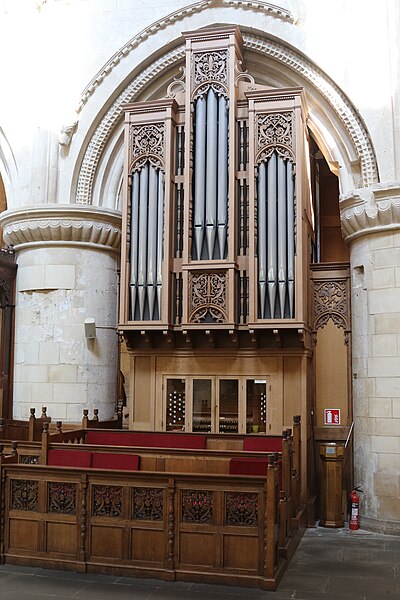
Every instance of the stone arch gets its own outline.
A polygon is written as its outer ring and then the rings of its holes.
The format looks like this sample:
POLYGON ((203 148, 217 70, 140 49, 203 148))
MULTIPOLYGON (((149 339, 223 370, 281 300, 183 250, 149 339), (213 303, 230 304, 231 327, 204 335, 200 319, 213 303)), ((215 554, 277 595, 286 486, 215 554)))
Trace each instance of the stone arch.
MULTIPOLYGON (((269 83, 277 85, 304 85, 310 107, 309 125, 333 171, 339 176, 341 192, 345 193, 354 188, 370 186, 379 180, 377 163, 370 137, 364 122, 348 98, 332 80, 307 57, 287 43, 264 32, 255 33, 241 25, 244 42, 244 50, 253 75, 260 76, 262 71, 269 74, 269 83)), ((123 86, 122 90, 100 119, 96 128, 86 137, 80 163, 76 165, 75 178, 76 184, 73 195, 76 204, 100 204, 101 190, 114 190, 118 188, 118 177, 122 177, 122 167, 115 162, 116 156, 121 157, 120 149, 123 108, 124 104, 141 99, 154 92, 157 80, 168 70, 173 80, 184 60, 184 46, 181 38, 176 38, 149 63, 135 67, 136 75, 123 86), (114 183, 107 182, 107 177, 111 177, 114 183)), ((142 32, 121 49, 98 74, 86 89, 81 99, 81 108, 86 104, 108 75, 121 64, 137 45, 151 35, 157 37, 157 31, 168 28, 168 16, 162 24, 158 23, 142 32)), ((193 12, 207 8, 212 2, 201 2, 191 5, 193 12)), ((283 18, 291 24, 293 20, 290 14, 282 15, 273 14, 274 18, 283 18)), ((233 16, 227 7, 227 16, 233 16)))

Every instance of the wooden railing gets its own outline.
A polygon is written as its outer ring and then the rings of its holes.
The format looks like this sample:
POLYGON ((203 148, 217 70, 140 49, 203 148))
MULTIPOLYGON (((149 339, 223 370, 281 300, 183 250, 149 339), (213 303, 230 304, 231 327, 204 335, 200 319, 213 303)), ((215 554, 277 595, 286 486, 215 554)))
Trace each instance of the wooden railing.
POLYGON ((51 417, 47 417, 47 408, 42 406, 42 413, 40 417, 36 419, 35 412, 35 408, 30 408, 30 416, 28 420, 0 419, 0 440, 6 440, 35 441, 40 441, 41 439, 43 428, 43 423, 51 423, 51 417))
POLYGON ((1 560, 6 563, 39 565, 45 567, 74 569, 181 580, 202 581, 275 589, 287 562, 278 553, 279 522, 278 509, 278 465, 271 455, 266 477, 251 477, 165 473, 108 471, 62 468, 36 465, 4 464, 2 470, 1 560))

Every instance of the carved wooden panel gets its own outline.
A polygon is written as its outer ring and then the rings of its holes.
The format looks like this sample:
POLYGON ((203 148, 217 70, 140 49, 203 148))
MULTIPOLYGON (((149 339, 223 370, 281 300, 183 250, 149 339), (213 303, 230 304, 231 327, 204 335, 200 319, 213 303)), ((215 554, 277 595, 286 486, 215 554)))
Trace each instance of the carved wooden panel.
POLYGON ((76 514, 76 483, 50 482, 48 485, 48 512, 53 513, 69 514, 72 515, 76 514))
POLYGON ((244 526, 258 526, 258 495, 255 493, 227 493, 225 495, 225 522, 227 525, 244 526))
POLYGON ((228 309, 227 296, 228 274, 225 272, 194 272, 189 274, 189 323, 222 323, 227 322, 227 313, 228 309))
POLYGON ((29 455, 19 455, 19 462, 23 464, 39 464, 39 456, 29 455))
POLYGON ((198 85, 204 82, 213 81, 217 81, 223 83, 227 83, 227 68, 228 54, 226 50, 222 50, 220 51, 198 52, 193 54, 194 72, 193 76, 195 85, 198 85))
POLYGON ((324 327, 330 318, 337 327, 347 330, 349 329, 347 288, 347 282, 344 280, 330 281, 314 282, 314 330, 324 327))
POLYGON ((289 158, 293 159, 293 127, 294 112, 282 112, 278 113, 258 114, 256 120, 256 138, 258 158, 258 162, 265 160, 270 157, 275 150, 284 158, 289 158))
POLYGON ((141 520, 162 521, 163 519, 163 488, 133 488, 133 519, 141 520))
POLYGON ((134 170, 140 169, 148 159, 155 168, 163 168, 164 145, 165 137, 165 127, 164 123, 152 123, 154 124, 136 125, 131 125, 130 132, 130 143, 131 157, 134 162, 134 170))
POLYGON ((118 486, 109 486, 93 485, 93 516, 112 517, 120 517, 122 514, 122 487, 118 486))
POLYGON ((213 520, 214 495, 212 491, 194 490, 182 490, 182 522, 187 523, 196 523, 203 524, 207 523, 211 524, 213 520))
POLYGON ((39 489, 39 482, 30 480, 11 480, 11 508, 15 510, 32 511, 38 511, 39 489))

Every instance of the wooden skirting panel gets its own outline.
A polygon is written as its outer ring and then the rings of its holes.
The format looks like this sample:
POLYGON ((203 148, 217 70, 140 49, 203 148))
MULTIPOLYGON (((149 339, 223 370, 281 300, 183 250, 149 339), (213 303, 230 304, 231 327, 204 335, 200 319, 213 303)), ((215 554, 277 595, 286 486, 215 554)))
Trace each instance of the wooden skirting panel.
POLYGON ((275 589, 287 562, 279 553, 278 473, 277 465, 271 463, 264 477, 127 472, 75 469, 33 465, 3 464, 2 472, 1 556, 5 563, 40 565, 46 567, 196 581, 205 581, 271 589, 275 589))

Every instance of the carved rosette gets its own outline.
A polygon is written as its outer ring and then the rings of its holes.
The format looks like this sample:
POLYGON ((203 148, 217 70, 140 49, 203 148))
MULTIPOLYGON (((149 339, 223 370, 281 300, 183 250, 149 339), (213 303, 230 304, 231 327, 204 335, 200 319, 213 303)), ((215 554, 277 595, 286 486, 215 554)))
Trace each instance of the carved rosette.
POLYGON ((164 490, 161 488, 135 488, 133 491, 133 519, 142 520, 159 521, 163 521, 163 496, 164 490))
POLYGON ((121 240, 121 215, 113 210, 96 207, 79 207, 70 204, 66 205, 55 205, 33 206, 27 209, 8 210, 0 215, 0 225, 3 229, 3 237, 6 242, 13 245, 16 251, 30 247, 45 246, 80 246, 115 252, 119 252, 121 240))
POLYGON ((122 487, 118 486, 103 486, 95 485, 93 488, 93 516, 110 517, 114 517, 112 518, 120 517, 122 513, 122 487))
POLYGON ((19 455, 19 462, 22 464, 39 464, 39 456, 29 455, 19 455))
POLYGON ((38 511, 39 491, 39 482, 30 480, 11 480, 11 508, 15 510, 32 511, 38 511))
POLYGON ((76 483, 49 482, 48 487, 48 513, 57 513, 75 515, 76 513, 76 483))
POLYGON ((182 490, 182 522, 187 523, 212 524, 213 520, 213 513, 214 495, 212 491, 196 490, 182 490))
POLYGON ((164 170, 164 162, 165 124, 161 122, 152 124, 138 125, 132 124, 130 128, 130 149, 132 164, 132 171, 140 170, 146 162, 150 162, 156 169, 164 170))
POLYGON ((349 323, 347 301, 347 292, 346 281, 339 280, 335 281, 314 282, 314 330, 316 331, 320 328, 324 327, 331 318, 336 326, 347 331, 349 328, 349 323))
POLYGON ((208 323, 213 323, 218 324, 227 322, 228 307, 227 304, 227 294, 228 274, 225 272, 202 273, 194 272, 189 274, 189 322, 193 324, 208 323))
POLYGON ((294 141, 293 136, 294 126, 293 122, 294 116, 294 112, 284 112, 280 113, 256 114, 256 162, 259 163, 268 160, 273 152, 277 152, 282 158, 294 160, 294 141))
POLYGON ((258 526, 258 494, 254 493, 225 493, 225 521, 227 525, 242 526, 258 526))

